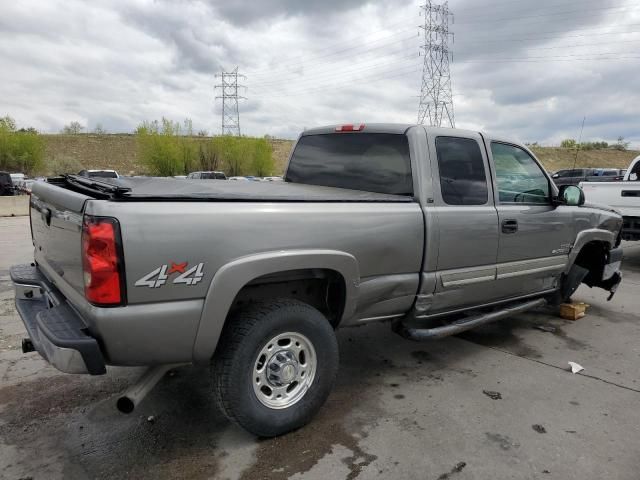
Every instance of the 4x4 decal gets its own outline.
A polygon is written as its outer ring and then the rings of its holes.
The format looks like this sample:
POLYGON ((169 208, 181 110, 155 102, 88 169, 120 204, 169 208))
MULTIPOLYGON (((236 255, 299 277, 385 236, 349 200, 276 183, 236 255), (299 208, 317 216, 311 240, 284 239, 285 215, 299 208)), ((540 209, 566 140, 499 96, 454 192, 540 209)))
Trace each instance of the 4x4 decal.
POLYGON ((159 288, 167 282, 172 274, 177 273, 180 274, 171 280, 171 284, 183 284, 191 286, 200 282, 204 276, 203 269, 204 263, 200 263, 188 269, 188 262, 179 263, 171 262, 168 264, 163 264, 135 282, 135 287, 140 287, 159 288))

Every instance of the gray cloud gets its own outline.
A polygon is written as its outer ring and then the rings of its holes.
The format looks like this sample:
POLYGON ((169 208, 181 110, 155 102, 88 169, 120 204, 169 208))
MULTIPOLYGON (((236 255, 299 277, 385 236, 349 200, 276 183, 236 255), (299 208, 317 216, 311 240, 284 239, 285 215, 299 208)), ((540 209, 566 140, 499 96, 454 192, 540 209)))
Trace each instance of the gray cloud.
MULTIPOLYGON (((98 122, 111 131, 131 131, 142 120, 166 116, 178 120, 192 117, 195 130, 220 131, 220 103, 214 103, 214 73, 237 66, 246 74, 247 100, 240 103, 242 130, 246 134, 294 137, 304 128, 325 123, 391 121, 412 122, 416 120, 422 60, 418 56, 418 7, 412 0, 307 1, 269 0, 260 2, 109 0, 95 4, 77 0, 29 0, 4 3, 0 9, 0 66, 9 73, 0 85, 4 113, 14 116, 20 124, 57 132, 64 124, 77 119, 92 129, 98 122)), ((456 118, 460 127, 486 130, 531 141, 554 143, 565 137, 577 137, 582 117, 587 116, 584 138, 615 140, 620 134, 640 146, 636 107, 640 102, 637 80, 639 72, 640 11, 633 0, 540 0, 536 2, 495 0, 451 0, 450 7, 455 14, 452 72, 456 118)))

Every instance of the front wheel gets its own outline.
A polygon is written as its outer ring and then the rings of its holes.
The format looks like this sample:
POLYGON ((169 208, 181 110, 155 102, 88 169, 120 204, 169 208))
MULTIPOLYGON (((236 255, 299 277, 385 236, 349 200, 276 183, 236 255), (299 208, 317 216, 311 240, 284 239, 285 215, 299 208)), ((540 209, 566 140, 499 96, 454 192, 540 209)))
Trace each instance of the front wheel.
POLYGON ((212 365, 216 398, 222 410, 228 417, 253 434, 265 437, 270 437, 286 433, 307 424, 326 401, 335 380, 339 363, 337 341, 333 330, 327 319, 316 309, 309 305, 295 300, 284 299, 258 303, 241 310, 232 316, 224 327, 212 365))

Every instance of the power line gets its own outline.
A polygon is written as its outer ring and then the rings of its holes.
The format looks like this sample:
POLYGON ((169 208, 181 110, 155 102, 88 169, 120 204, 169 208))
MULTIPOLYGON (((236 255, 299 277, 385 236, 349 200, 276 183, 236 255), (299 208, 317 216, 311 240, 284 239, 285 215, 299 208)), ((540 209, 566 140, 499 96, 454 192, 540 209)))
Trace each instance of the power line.
MULTIPOLYGON (((291 79, 288 81, 288 85, 295 84, 293 85, 307 84, 310 82, 316 82, 327 77, 337 76, 342 77, 346 74, 367 70, 381 66, 387 67, 396 63, 405 62, 409 59, 417 59, 417 54, 415 53, 401 57, 397 60, 390 62, 389 58, 391 58, 395 55, 401 53, 406 53, 406 49, 387 55, 387 60, 367 66, 359 65, 355 65, 351 68, 346 68, 339 66, 334 67, 327 70, 323 70, 322 73, 315 74, 309 78, 291 79)), ((263 89, 273 87, 281 89, 283 83, 281 82, 272 82, 260 83, 252 85, 253 88, 263 89)), ((378 58, 374 59, 380 61, 380 58, 378 58)))
POLYGON ((448 122, 451 127, 455 127, 449 63, 450 53, 448 47, 449 33, 449 21, 451 14, 448 8, 448 0, 440 5, 434 3, 430 0, 426 0, 425 4, 421 7, 424 13, 424 25, 422 26, 424 35, 424 43, 422 47, 424 51, 423 69, 418 110, 418 123, 423 125, 426 121, 431 126, 441 126, 443 121, 448 122))
POLYGON ((419 72, 418 66, 410 66, 408 70, 399 70, 396 68, 386 72, 372 74, 362 77, 354 77, 346 79, 341 79, 339 83, 327 84, 316 87, 311 87, 291 92, 289 91, 276 94, 269 94, 268 98, 279 97, 288 97, 298 95, 307 95, 311 93, 316 93, 328 90, 334 90, 341 87, 348 87, 361 88, 362 82, 366 80, 367 84, 381 80, 393 78, 402 76, 406 76, 410 74, 419 72))
MULTIPOLYGON (((470 21, 457 22, 458 25, 477 23, 495 22, 507 20, 534 18, 552 16, 563 16, 575 13, 581 13, 585 12, 585 8, 577 10, 562 11, 560 12, 556 11, 549 13, 544 13, 532 15, 520 15, 513 17, 501 17, 497 18, 493 15, 477 16, 473 16, 474 20, 470 21)), ((633 9, 633 7, 625 6, 618 7, 603 7, 597 8, 589 7, 587 11, 617 10, 622 10, 633 9)))
MULTIPOLYGON (((307 59, 299 62, 287 65, 281 65, 277 68, 252 71, 252 77, 256 77, 271 76, 274 71, 285 70, 291 70, 297 67, 303 67, 315 64, 316 61, 307 59), (262 74, 256 73, 257 72, 264 71, 269 73, 262 74)), ((416 36, 411 36, 384 43, 380 45, 359 51, 356 51, 346 55, 346 59, 353 55, 360 55, 403 42, 409 41, 416 38, 416 36)), ((370 42, 364 42, 358 45, 318 57, 315 59, 326 58, 336 56, 342 56, 347 51, 360 49, 363 45, 365 46, 369 43, 374 43, 378 40, 370 42)), ((320 63, 319 64, 335 62, 335 59, 316 63, 320 63)), ((405 33, 409 30, 404 30, 388 37, 396 36, 401 33, 405 33)))
POLYGON ((244 86, 238 84, 238 78, 247 78, 243 75, 238 74, 238 66, 230 72, 223 72, 216 74, 216 78, 220 78, 220 84, 213 88, 221 88, 221 95, 214 98, 222 100, 222 123, 221 127, 222 135, 231 135, 240 136, 240 127, 238 101, 246 98, 238 95, 238 87, 243 88, 244 86))

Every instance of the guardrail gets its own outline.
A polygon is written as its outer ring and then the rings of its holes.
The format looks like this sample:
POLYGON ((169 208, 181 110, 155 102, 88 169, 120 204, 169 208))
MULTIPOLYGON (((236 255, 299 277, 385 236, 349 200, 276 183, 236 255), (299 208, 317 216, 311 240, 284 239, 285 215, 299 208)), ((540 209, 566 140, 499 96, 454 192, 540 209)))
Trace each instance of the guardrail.
POLYGON ((13 196, 0 196, 0 217, 15 216, 24 216, 29 215, 29 195, 15 195, 13 196))

